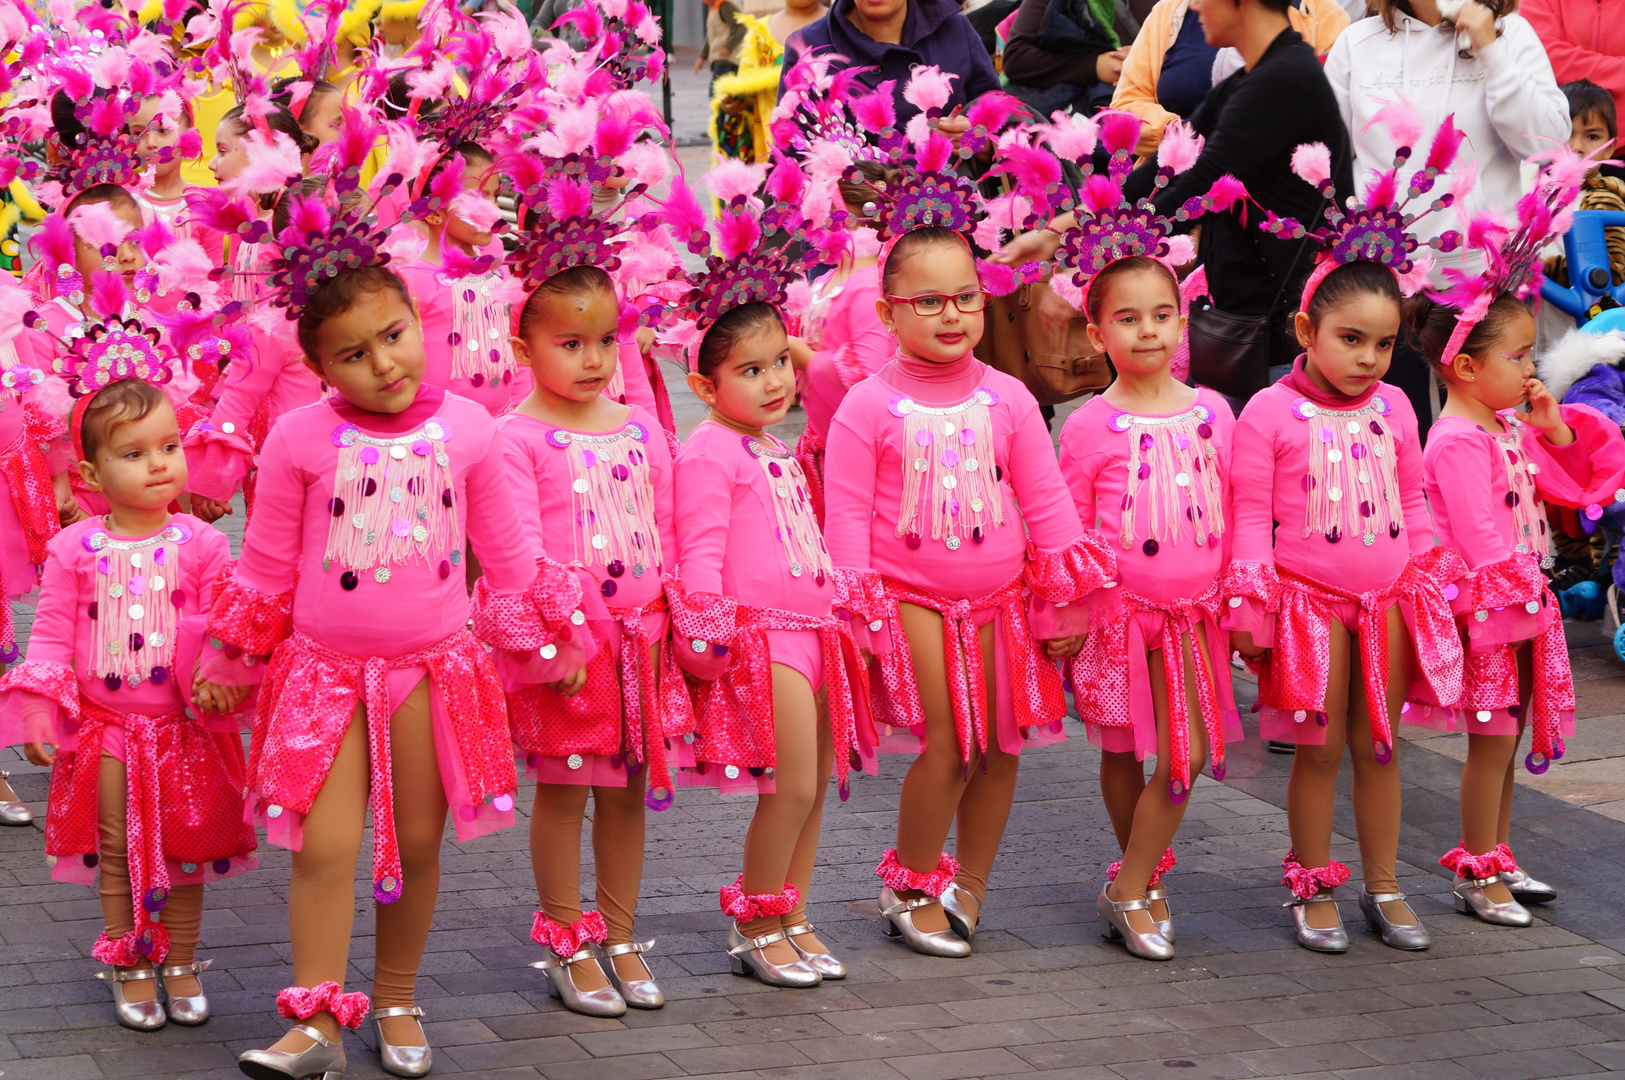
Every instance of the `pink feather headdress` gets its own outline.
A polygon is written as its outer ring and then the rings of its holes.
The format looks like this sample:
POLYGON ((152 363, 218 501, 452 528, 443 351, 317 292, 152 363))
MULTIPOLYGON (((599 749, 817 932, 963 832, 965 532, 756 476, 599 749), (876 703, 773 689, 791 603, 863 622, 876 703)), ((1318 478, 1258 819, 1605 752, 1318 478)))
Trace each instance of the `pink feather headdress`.
MULTIPOLYGON (((1563 143, 1554 142, 1552 148, 1525 160, 1539 167, 1533 188, 1516 205, 1516 224, 1510 224, 1493 212, 1475 215, 1467 226, 1466 246, 1482 254, 1486 268, 1474 275, 1451 267, 1442 272, 1450 284, 1445 290, 1429 290, 1429 296, 1457 311, 1457 324, 1439 360, 1447 365, 1461 350, 1469 335, 1499 296, 1512 295, 1523 301, 1538 294, 1544 279, 1544 265, 1541 254, 1546 245, 1569 230, 1584 175, 1596 161, 1578 154, 1563 143)), ((1593 152, 1600 157, 1606 150, 1593 152)))
POLYGON ((659 81, 664 73, 666 57, 661 45, 661 33, 658 21, 647 4, 639 0, 588 0, 584 4, 562 14, 551 29, 571 28, 588 44, 587 57, 594 68, 603 74, 610 90, 626 90, 639 83, 659 81))
POLYGON ((1421 123, 1407 102, 1388 102, 1366 127, 1382 122, 1398 145, 1391 167, 1372 176, 1360 198, 1340 207, 1334 197, 1333 168, 1328 147, 1321 143, 1301 144, 1292 155, 1293 172, 1326 196, 1325 225, 1311 232, 1299 221, 1269 214, 1259 227, 1282 240, 1310 236, 1319 249, 1316 264, 1305 285, 1300 309, 1305 311, 1324 278, 1337 267, 1358 261, 1376 262, 1392 271, 1404 295, 1410 296, 1425 286, 1434 261, 1426 246, 1445 253, 1460 247, 1461 235, 1453 229, 1425 242, 1418 241, 1411 228, 1418 219, 1455 204, 1472 186, 1476 174, 1470 167, 1459 171, 1448 188, 1417 212, 1407 212, 1411 203, 1432 191, 1441 177, 1455 166, 1464 135, 1455 128, 1453 114, 1446 117, 1433 135, 1425 160, 1401 187, 1401 174, 1422 134, 1421 123))

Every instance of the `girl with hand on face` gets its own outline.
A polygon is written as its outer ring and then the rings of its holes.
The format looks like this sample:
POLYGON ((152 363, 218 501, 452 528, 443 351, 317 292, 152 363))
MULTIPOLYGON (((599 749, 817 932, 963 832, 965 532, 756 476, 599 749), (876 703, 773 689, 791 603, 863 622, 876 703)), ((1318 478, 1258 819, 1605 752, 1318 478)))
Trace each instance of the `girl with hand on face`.
POLYGON ((535 965, 545 970, 551 992, 573 1011, 602 1017, 661 1007, 665 997, 642 957, 654 942, 634 942, 633 931, 644 856, 645 804, 665 810, 673 794, 665 760, 667 739, 692 733, 692 713, 682 676, 667 645, 669 620, 665 581, 676 569, 672 460, 658 422, 648 410, 611 401, 603 392, 618 363, 621 306, 605 263, 615 266, 623 249, 619 226, 591 214, 591 186, 561 177, 536 205, 524 208, 527 223, 510 258, 514 277, 531 290, 520 310, 513 351, 529 368, 535 387, 499 425, 521 519, 539 526, 551 549, 579 578, 592 618, 593 653, 571 645, 542 671, 505 670, 514 744, 537 785, 531 819, 532 863, 540 902, 530 937, 549 952, 535 965), (581 831, 590 793, 594 807, 592 822, 596 911, 581 911, 581 831), (583 216, 551 212, 572 199, 587 209, 583 216))
MULTIPOLYGON (((767 427, 782 421, 794 400, 794 372, 781 309, 798 265, 787 262, 777 234, 762 222, 761 169, 730 162, 714 170, 707 183, 724 208, 710 228, 692 195, 680 181, 663 211, 673 234, 695 251, 709 251, 713 232, 721 255, 690 281, 695 290, 684 311, 690 387, 711 409, 676 459, 677 542, 682 581, 672 586, 673 646, 683 668, 699 680, 696 733, 674 748, 684 766, 678 782, 756 793, 759 800, 745 840, 742 873, 720 891, 721 908, 732 920, 727 946, 732 971, 775 986, 804 988, 847 975, 806 916, 825 798, 833 769, 845 798, 850 761, 861 743, 874 756, 861 655, 848 621, 835 616, 854 584, 834 567, 816 520, 804 471, 767 427)), ((780 171, 769 184, 793 179, 780 171)))
POLYGON ((1526 766, 1538 774, 1564 753, 1563 736, 1574 734, 1574 693, 1560 611, 1541 568, 1551 552, 1544 501, 1575 509, 1594 519, 1617 497, 1625 477, 1625 443, 1616 424, 1586 405, 1560 405, 1534 374, 1535 321, 1523 298, 1538 291, 1538 251, 1552 238, 1533 210, 1570 205, 1576 186, 1546 172, 1518 208, 1523 221, 1485 265, 1536 268, 1527 278, 1492 272, 1467 279, 1436 300, 1417 298, 1407 315, 1423 352, 1449 390, 1424 455, 1424 483, 1441 542, 1462 556, 1449 592, 1466 649, 1463 694, 1445 710, 1412 707, 1405 719, 1469 734, 1460 787, 1462 842, 1439 861, 1457 874, 1453 887, 1456 909, 1497 925, 1529 926, 1534 918, 1521 902, 1551 902, 1557 891, 1527 876, 1509 847, 1516 757, 1525 728, 1533 732, 1526 766))
POLYGON ((383 265, 383 232, 364 213, 369 197, 344 208, 293 195, 293 221, 277 238, 276 278, 288 285, 269 299, 288 311, 311 376, 335 389, 321 400, 282 416, 263 449, 259 508, 245 536, 242 559, 216 604, 210 632, 228 645, 270 661, 260 694, 249 764, 250 811, 275 843, 294 850, 289 912, 295 985, 277 995, 280 1014, 299 1022, 273 1047, 240 1055, 243 1070, 254 1077, 333 1075, 345 1067, 339 1028, 359 1026, 370 1007, 365 993, 344 991, 354 910, 353 879, 368 806, 374 824, 373 887, 378 923, 373 995, 383 1067, 394 1075, 424 1076, 432 1060, 414 1001, 415 982, 438 891, 438 856, 448 809, 462 841, 512 824, 516 783, 508 720, 491 651, 530 655, 579 635, 580 582, 542 555, 534 527, 518 517, 495 424, 482 407, 423 383, 425 360, 418 311, 401 279, 383 265), (484 572, 470 602, 462 567, 471 540, 479 544, 484 572), (328 277, 323 261, 340 245, 360 264, 328 277))
POLYGON ((866 626, 877 661, 872 684, 883 749, 917 754, 902 788, 897 840, 876 869, 883 882, 879 903, 886 930, 920 953, 966 957, 1011 805, 1021 749, 1061 739, 1065 705, 1056 659, 1077 652, 1086 614, 1080 600, 1111 577, 1112 556, 1079 525, 1036 401, 1018 381, 976 360, 971 351, 982 336, 988 297, 967 236, 982 213, 970 186, 943 171, 951 148, 946 136, 928 130, 895 192, 917 181, 951 201, 951 209, 904 196, 880 201, 877 230, 883 241, 877 314, 898 343, 894 359, 847 394, 832 422, 826 461, 826 497, 830 552, 836 567, 880 577, 872 593, 848 597, 848 609, 866 626), (947 834, 958 820, 955 854, 945 851, 947 834))
MULTIPOLYGON (((1430 146, 1426 169, 1401 179, 1402 156, 1346 210, 1331 203, 1325 225, 1308 236, 1321 253, 1305 287, 1294 328, 1304 352, 1287 378, 1254 396, 1237 422, 1232 474, 1249 478, 1234 491, 1234 540, 1223 589, 1233 646, 1258 669, 1262 738, 1296 744, 1287 807, 1292 846, 1283 863, 1298 944, 1322 952, 1345 952, 1349 946, 1333 893, 1351 874, 1330 852, 1337 777, 1346 748, 1354 766, 1353 801, 1364 882, 1358 903, 1365 922, 1389 947, 1412 950, 1428 948, 1430 938, 1398 888, 1396 865, 1400 818, 1400 787, 1394 726, 1407 699, 1452 702, 1460 691, 1461 651, 1450 621, 1422 483, 1422 461, 1415 417, 1405 396, 1383 380, 1399 332, 1401 293, 1424 285, 1431 258, 1409 237, 1393 243, 1389 223, 1451 167, 1460 138, 1446 118, 1430 146), (1357 258, 1363 252, 1378 253, 1383 262, 1357 258)), ((1323 144, 1309 144, 1293 154, 1294 171, 1329 197, 1333 189, 1331 155, 1323 144)), ((1304 224, 1274 217, 1263 225, 1283 239, 1306 237, 1304 224)), ((1435 209, 1449 206, 1464 188, 1459 182, 1432 202, 1435 209)))
POLYGON ((129 130, 147 167, 151 169, 151 183, 137 195, 145 216, 162 222, 173 232, 196 239, 211 258, 221 257, 221 237, 187 220, 187 192, 191 188, 182 175, 184 165, 201 157, 201 137, 192 124, 190 105, 173 92, 144 97, 138 112, 130 119, 129 130))

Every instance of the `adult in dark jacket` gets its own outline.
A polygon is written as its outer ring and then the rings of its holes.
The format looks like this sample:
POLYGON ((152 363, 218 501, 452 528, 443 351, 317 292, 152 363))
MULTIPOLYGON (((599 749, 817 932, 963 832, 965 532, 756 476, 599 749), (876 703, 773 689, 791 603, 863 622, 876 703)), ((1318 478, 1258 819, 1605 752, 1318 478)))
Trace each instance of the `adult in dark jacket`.
MULTIPOLYGON (((1291 172, 1292 151, 1302 143, 1324 142, 1331 151, 1335 191, 1340 200, 1353 192, 1349 141, 1334 97, 1313 49, 1290 27, 1285 13, 1290 0, 1195 0, 1209 44, 1238 48, 1246 66, 1216 86, 1189 119, 1193 129, 1207 140, 1197 163, 1163 190, 1154 201, 1159 212, 1171 217, 1186 199, 1205 193, 1217 178, 1228 173, 1243 181, 1251 200, 1243 223, 1241 210, 1203 217, 1197 257, 1206 268, 1211 298, 1218 309, 1234 315, 1270 316, 1270 368, 1289 367, 1299 350, 1290 325, 1314 258, 1305 241, 1278 240, 1257 228, 1265 210, 1317 227, 1324 205, 1318 191, 1291 172)), ((1054 233, 1042 231, 1017 237, 999 259, 1018 262, 1052 253, 1059 242, 1054 233)), ((1133 173, 1124 193, 1134 199, 1151 194, 1156 166, 1153 160, 1133 173)))
POLYGON ((1085 114, 1109 103, 1128 50, 1122 47, 1112 21, 1113 4, 1107 0, 1021 0, 1003 55, 1003 71, 1009 91, 1044 118, 1056 109, 1070 106, 1085 114))
POLYGON ((918 110, 903 99, 902 92, 915 65, 933 65, 956 76, 941 129, 946 133, 968 129, 968 123, 945 117, 949 112, 1000 86, 992 62, 976 31, 954 0, 836 0, 828 15, 792 34, 786 43, 783 70, 787 73, 804 53, 827 54, 844 58, 847 66, 874 68, 859 77, 870 88, 887 79, 894 80, 898 127, 902 127, 918 110))

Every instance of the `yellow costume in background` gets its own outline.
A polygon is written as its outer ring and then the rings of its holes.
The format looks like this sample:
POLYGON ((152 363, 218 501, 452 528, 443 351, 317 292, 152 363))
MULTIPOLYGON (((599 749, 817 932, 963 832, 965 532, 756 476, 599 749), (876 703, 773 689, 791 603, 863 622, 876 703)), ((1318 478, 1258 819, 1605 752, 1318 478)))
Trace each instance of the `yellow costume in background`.
POLYGON ((748 28, 739 52, 739 71, 716 79, 711 111, 710 132, 715 152, 721 156, 753 163, 768 161, 772 145, 769 124, 776 102, 784 48, 775 40, 763 20, 741 13, 736 17, 748 28))

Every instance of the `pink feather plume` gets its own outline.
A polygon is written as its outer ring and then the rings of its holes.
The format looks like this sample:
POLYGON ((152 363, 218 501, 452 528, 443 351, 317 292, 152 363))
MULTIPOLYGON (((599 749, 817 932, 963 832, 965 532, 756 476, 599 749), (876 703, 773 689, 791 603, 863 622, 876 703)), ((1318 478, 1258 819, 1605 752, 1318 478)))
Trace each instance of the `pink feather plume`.
POLYGON ((1204 138, 1194 133, 1189 124, 1179 120, 1170 120, 1165 126, 1157 153, 1157 160, 1160 167, 1170 168, 1176 174, 1183 173, 1195 165, 1205 144, 1204 138))
POLYGON ((1002 91, 990 91, 981 95, 966 108, 964 115, 973 128, 981 127, 990 132, 998 132, 1015 116, 1025 113, 1025 106, 1014 96, 1002 91))
POLYGON ((896 127, 896 112, 894 94, 895 80, 885 80, 872 92, 854 97, 850 103, 853 116, 862 129, 871 132, 882 132, 896 127))
POLYGON ((1329 147, 1323 142, 1318 141, 1299 145, 1293 152, 1291 159, 1291 167, 1294 173, 1306 182, 1318 188, 1321 184, 1331 179, 1331 159, 1329 147))
POLYGON ((574 178, 564 178, 549 184, 546 193, 546 204, 548 212, 553 219, 561 221, 573 217, 588 217, 593 211, 593 194, 591 186, 585 182, 574 178))
POLYGON ((122 243, 132 230, 130 225, 115 211, 112 203, 96 203, 82 206, 74 210, 69 220, 77 237, 97 251, 101 251, 110 246, 116 247, 122 243))
POLYGON ((903 92, 904 100, 924 112, 940 111, 952 95, 952 81, 959 77, 930 65, 922 65, 914 70, 903 92))
POLYGON ((673 178, 667 198, 660 204, 665 222, 673 238, 707 236, 707 216, 699 201, 683 176, 679 175, 673 178))
POLYGON ((1456 160, 1464 135, 1454 126, 1454 114, 1449 114, 1444 120, 1436 132, 1428 151, 1425 166, 1441 174, 1449 170, 1456 160))
POLYGON ((718 218, 716 225, 716 239, 718 250, 725 259, 736 259, 754 250, 761 238, 760 223, 754 214, 748 210, 737 214, 725 212, 718 218))
POLYGON ((288 136, 278 131, 270 131, 268 135, 252 129, 243 138, 243 147, 248 156, 248 163, 243 172, 226 186, 234 192, 262 194, 283 189, 292 180, 303 173, 303 163, 297 146, 288 136))
POLYGON ((1083 186, 1079 191, 1079 202, 1092 214, 1099 214, 1108 210, 1114 210, 1120 206, 1123 198, 1121 187, 1110 180, 1107 176, 1096 173, 1087 177, 1083 186))
POLYGON ((1099 142, 1099 125, 1092 117, 1057 112, 1050 124, 1038 126, 1037 130, 1042 133, 1043 141, 1060 157, 1077 163, 1091 157, 1099 142))
POLYGON ((1143 122, 1140 117, 1133 114, 1116 110, 1104 110, 1096 116, 1100 126, 1100 139, 1109 152, 1133 152, 1138 142, 1143 122))
POLYGON ((1018 191, 1034 199, 1042 197, 1050 186, 1059 183, 1062 178, 1060 160, 1054 153, 1038 147, 1017 143, 1003 148, 998 162, 993 171, 1011 174, 1018 191))
POLYGON ((1414 107, 1403 98, 1389 99, 1375 98, 1382 106, 1364 126, 1362 132, 1380 123, 1386 128, 1397 147, 1414 147, 1420 139, 1422 132, 1421 120, 1414 107))
POLYGON ((44 220, 40 229, 31 241, 38 251, 40 260, 50 272, 56 267, 64 265, 71 267, 75 264, 75 246, 72 228, 60 214, 50 214, 44 220))
POLYGON ((1397 170, 1387 169, 1378 173, 1368 182, 1363 195, 1364 204, 1371 209, 1383 209, 1393 206, 1397 192, 1397 170))
POLYGON ((1227 211, 1237 203, 1245 200, 1248 196, 1244 183, 1232 174, 1226 174, 1219 177, 1214 183, 1208 194, 1212 201, 1212 207, 1206 212, 1213 213, 1221 213, 1227 211))
POLYGON ((128 293, 121 273, 96 270, 92 274, 87 290, 87 306, 105 317, 121 313, 128 300, 128 293))
POLYGON ((736 159, 728 159, 720 163, 707 173, 704 179, 707 187, 716 198, 724 204, 728 204, 738 197, 752 198, 761 186, 767 169, 766 165, 752 165, 736 159))

